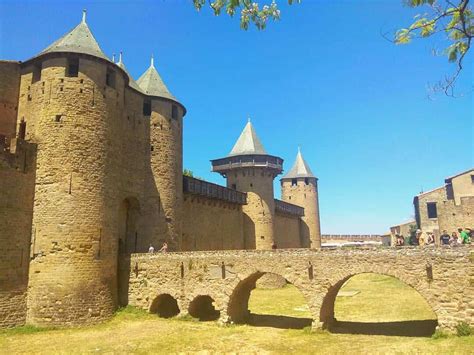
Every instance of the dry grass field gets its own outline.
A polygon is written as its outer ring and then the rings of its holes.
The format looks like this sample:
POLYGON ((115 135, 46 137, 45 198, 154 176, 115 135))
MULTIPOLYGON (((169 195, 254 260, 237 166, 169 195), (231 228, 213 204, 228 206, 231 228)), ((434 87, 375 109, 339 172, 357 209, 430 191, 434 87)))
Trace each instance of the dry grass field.
MULTIPOLYGON (((279 353, 344 354, 389 353, 474 354, 474 337, 453 337, 441 338, 350 334, 351 328, 347 333, 311 332, 308 327, 301 329, 286 329, 278 328, 279 317, 303 320, 309 316, 303 296, 291 285, 282 289, 274 290, 255 289, 252 293, 249 306, 252 313, 257 315, 276 316, 276 324, 242 325, 222 326, 215 322, 199 322, 188 317, 165 319, 131 308, 120 311, 111 321, 100 325, 71 329, 53 329, 49 330, 24 327, 0 332, 0 354, 59 354, 82 353, 114 354, 185 353, 279 353)), ((418 324, 409 322, 433 319, 434 315, 421 297, 409 287, 390 277, 369 274, 353 277, 341 290, 347 296, 338 297, 336 305, 336 318, 343 323, 380 322, 401 322, 402 326, 411 327, 418 324)))

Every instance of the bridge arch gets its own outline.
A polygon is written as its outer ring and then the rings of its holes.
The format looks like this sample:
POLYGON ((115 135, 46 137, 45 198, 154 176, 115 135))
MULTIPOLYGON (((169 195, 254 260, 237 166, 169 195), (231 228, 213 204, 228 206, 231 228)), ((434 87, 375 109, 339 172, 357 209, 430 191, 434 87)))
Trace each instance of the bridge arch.
POLYGON ((210 321, 219 319, 220 315, 220 310, 216 309, 215 304, 215 300, 211 296, 207 295, 199 295, 191 301, 189 305, 188 310, 189 315, 202 321, 210 321))
POLYGON ((418 294, 424 300, 426 304, 436 316, 437 320, 439 318, 436 309, 436 302, 433 298, 432 294, 428 292, 429 283, 421 278, 414 279, 403 274, 398 271, 378 270, 375 268, 366 268, 368 269, 354 271, 350 272, 339 278, 339 280, 335 282, 331 282, 331 285, 327 288, 321 304, 319 314, 320 326, 325 329, 330 328, 337 322, 335 315, 335 308, 336 298, 341 288, 348 280, 357 275, 366 274, 382 275, 392 277, 402 282, 418 294))
POLYGON ((178 304, 177 299, 168 293, 161 293, 153 300, 150 306, 149 311, 151 313, 156 314, 160 317, 165 318, 170 318, 175 316, 179 314, 180 310, 178 304))
POLYGON ((254 271, 240 279, 233 289, 231 294, 228 300, 226 312, 229 321, 236 323, 244 323, 248 321, 250 314, 248 307, 250 295, 253 289, 255 289, 257 280, 261 278, 265 273, 274 274, 282 277, 289 283, 296 287, 296 288, 303 296, 309 307, 310 305, 309 298, 311 293, 308 288, 301 284, 296 274, 294 273, 279 272, 278 270, 270 270, 268 271, 254 271))

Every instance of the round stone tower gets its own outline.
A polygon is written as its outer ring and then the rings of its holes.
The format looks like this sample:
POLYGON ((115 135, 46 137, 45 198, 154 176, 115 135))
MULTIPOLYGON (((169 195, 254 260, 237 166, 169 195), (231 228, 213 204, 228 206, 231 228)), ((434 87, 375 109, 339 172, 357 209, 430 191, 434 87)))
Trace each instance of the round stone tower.
POLYGON ((38 55, 22 64, 18 118, 26 132, 26 138, 38 145, 29 278, 27 323, 42 325, 67 325, 93 323, 106 319, 112 315, 117 306, 117 259, 119 214, 120 162, 121 142, 124 136, 120 120, 124 107, 124 90, 127 80, 125 73, 104 55, 85 22, 85 13, 82 22, 70 32, 51 45, 38 55))
POLYGON ((224 158, 212 160, 212 171, 219 173, 227 179, 227 187, 247 193, 247 204, 242 207, 246 219, 244 224, 245 244, 245 249, 271 249, 275 242, 274 233, 274 213, 275 209, 273 180, 282 170, 283 159, 267 154, 249 120, 229 155, 224 158))
POLYGON ((149 205, 151 218, 155 221, 151 233, 157 243, 167 242, 171 251, 180 250, 182 235, 183 182, 182 144, 183 118, 186 112, 185 108, 169 91, 154 66, 154 60, 152 56, 150 66, 137 81, 140 88, 149 98, 144 106, 144 114, 150 116, 150 149, 152 177, 149 189, 150 200, 149 205))
POLYGON ((319 219, 318 184, 318 178, 314 176, 304 158, 299 148, 296 156, 296 160, 291 169, 287 174, 280 179, 281 185, 281 200, 300 206, 304 208, 304 216, 302 217, 303 225, 301 238, 303 247, 317 248, 321 248, 321 229, 319 219))
POLYGON ((303 223, 302 234, 302 247, 321 248, 321 243, 320 220, 319 213, 318 190, 318 178, 312 172, 302 155, 300 149, 298 149, 296 160, 292 168, 281 179, 282 200, 294 204, 298 205, 304 208, 304 215, 302 218, 303 223))

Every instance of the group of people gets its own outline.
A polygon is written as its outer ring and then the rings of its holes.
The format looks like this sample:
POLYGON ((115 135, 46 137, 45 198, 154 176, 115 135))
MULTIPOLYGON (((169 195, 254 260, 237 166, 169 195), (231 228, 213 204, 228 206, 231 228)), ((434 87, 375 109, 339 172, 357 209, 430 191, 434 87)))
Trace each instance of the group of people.
MULTIPOLYGON (((469 244, 474 240, 474 230, 470 228, 458 228, 458 232, 452 232, 450 236, 447 231, 448 230, 443 230, 443 232, 440 236, 439 244, 444 246, 448 245, 455 246, 469 244)), ((402 235, 396 235, 396 246, 403 246, 407 245, 416 246, 435 245, 435 234, 431 232, 426 233, 419 229, 418 229, 414 235, 406 238, 402 235)))
MULTIPOLYGON (((161 248, 158 252, 166 253, 168 249, 168 244, 165 242, 164 242, 161 248)), ((150 244, 148 252, 150 253, 154 253, 155 251, 155 250, 152 244, 150 244)))

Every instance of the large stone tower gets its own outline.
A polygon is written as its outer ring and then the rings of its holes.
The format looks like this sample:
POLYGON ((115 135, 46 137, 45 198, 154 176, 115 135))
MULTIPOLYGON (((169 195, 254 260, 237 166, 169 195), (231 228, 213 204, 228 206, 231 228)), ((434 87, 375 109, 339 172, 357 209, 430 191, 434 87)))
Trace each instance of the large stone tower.
POLYGON ((321 248, 321 239, 320 224, 318 194, 318 178, 312 172, 302 155, 299 148, 295 163, 285 176, 281 177, 282 200, 294 204, 298 205, 304 208, 304 215, 302 218, 303 223, 302 230, 302 247, 321 248))
POLYGON ((182 156, 182 145, 183 117, 186 112, 184 107, 169 91, 157 71, 152 57, 150 66, 136 82, 144 93, 148 95, 149 99, 144 106, 144 114, 150 116, 151 167, 153 178, 149 186, 150 199, 148 208, 151 214, 150 218, 157 222, 151 233, 160 242, 167 242, 171 250, 180 250, 182 235, 182 222, 183 196, 182 173, 183 169, 182 156))
POLYGON ((249 121, 228 156, 220 159, 212 160, 212 171, 219 173, 227 179, 227 187, 247 193, 247 204, 242 207, 246 219, 244 225, 245 249, 271 249, 275 242, 274 233, 274 213, 275 209, 273 180, 282 170, 283 159, 267 154, 256 133, 250 121, 249 121))
POLYGON ((22 64, 18 116, 18 122, 25 121, 27 139, 38 144, 37 165, 33 217, 31 258, 29 280, 27 321, 31 324, 80 324, 105 319, 114 312, 116 304, 116 216, 109 207, 115 203, 116 175, 113 152, 117 150, 118 135, 114 128, 121 109, 118 98, 119 93, 123 93, 125 82, 114 64, 104 55, 86 23, 84 14, 82 22, 35 57, 22 64))

